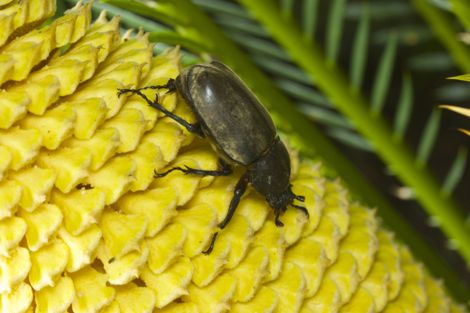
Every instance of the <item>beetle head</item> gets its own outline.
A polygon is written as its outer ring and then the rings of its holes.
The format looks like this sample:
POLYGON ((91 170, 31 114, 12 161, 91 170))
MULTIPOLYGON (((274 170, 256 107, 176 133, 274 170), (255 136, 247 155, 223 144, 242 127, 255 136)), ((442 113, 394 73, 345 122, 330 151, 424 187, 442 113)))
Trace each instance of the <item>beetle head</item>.
POLYGON ((305 207, 294 204, 293 201, 296 200, 304 202, 305 198, 302 196, 294 194, 291 188, 290 184, 289 187, 283 192, 279 194, 268 194, 266 197, 268 202, 273 209, 275 214, 275 222, 277 226, 283 226, 283 223, 279 219, 279 215, 284 213, 287 209, 288 205, 292 206, 304 212, 307 217, 309 216, 309 213, 305 207))
POLYGON ((287 189, 280 193, 274 193, 268 194, 267 193, 266 198, 271 207, 277 212, 283 213, 285 212, 288 205, 292 205, 294 200, 297 199, 303 201, 303 197, 302 196, 298 196, 294 194, 291 188, 290 184, 287 189))

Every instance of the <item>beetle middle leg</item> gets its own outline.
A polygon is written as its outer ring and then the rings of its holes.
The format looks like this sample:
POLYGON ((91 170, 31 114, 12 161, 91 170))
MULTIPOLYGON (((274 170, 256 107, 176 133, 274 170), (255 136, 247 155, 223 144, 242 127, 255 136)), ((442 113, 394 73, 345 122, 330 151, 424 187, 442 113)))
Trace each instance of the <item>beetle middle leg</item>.
POLYGON ((208 170, 196 169, 186 166, 183 167, 185 168, 180 167, 176 167, 172 168, 167 171, 162 173, 158 173, 154 170, 154 177, 156 178, 160 178, 165 176, 174 171, 180 171, 184 173, 185 174, 193 174, 203 176, 226 176, 231 175, 232 171, 231 167, 224 162, 220 161, 221 166, 221 170, 208 170))
MULTIPOLYGON (((249 174, 247 171, 238 181, 234 191, 234 195, 230 203, 229 208, 227 214, 222 222, 218 226, 221 230, 225 228, 228 224, 232 218, 241 199, 241 198, 245 191, 249 181, 249 174)), ((213 236, 210 243, 209 247, 202 253, 206 254, 210 254, 212 252, 218 233, 217 231, 213 236)))
POLYGON ((150 106, 160 111, 184 127, 190 132, 195 134, 201 137, 205 137, 201 127, 198 123, 191 123, 185 120, 179 116, 169 111, 161 105, 158 101, 158 93, 155 98, 155 101, 151 101, 146 95, 142 93, 142 90, 149 89, 155 89, 168 88, 169 92, 172 87, 171 91, 177 90, 174 84, 174 80, 170 80, 166 85, 156 86, 150 86, 134 89, 118 89, 118 97, 123 94, 128 93, 136 94, 143 98, 150 106))

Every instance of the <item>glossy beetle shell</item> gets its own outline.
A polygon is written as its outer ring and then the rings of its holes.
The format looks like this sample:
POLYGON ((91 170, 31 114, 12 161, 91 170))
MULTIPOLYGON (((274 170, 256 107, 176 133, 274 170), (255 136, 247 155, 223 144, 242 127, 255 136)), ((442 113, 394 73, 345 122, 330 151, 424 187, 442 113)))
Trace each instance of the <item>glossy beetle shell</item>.
POLYGON ((236 74, 220 62, 212 62, 208 64, 195 65, 183 71, 176 80, 176 87, 193 110, 204 134, 210 139, 224 159, 246 166, 254 162, 268 150, 274 142, 276 137, 276 130, 272 120, 267 112, 257 99, 236 74))

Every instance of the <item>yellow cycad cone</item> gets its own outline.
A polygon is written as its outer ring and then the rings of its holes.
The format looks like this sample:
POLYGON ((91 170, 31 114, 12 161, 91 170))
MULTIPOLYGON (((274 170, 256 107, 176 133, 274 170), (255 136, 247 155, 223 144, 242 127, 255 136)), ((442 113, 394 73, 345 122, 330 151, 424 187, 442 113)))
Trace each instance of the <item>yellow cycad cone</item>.
MULTIPOLYGON (((119 18, 108 20, 104 12, 91 24, 91 5, 81 3, 53 22, 39 29, 33 28, 55 12, 54 0, 0 0, 0 189, 0 313, 102 312, 107 313, 181 312, 440 312, 466 312, 448 298, 440 282, 433 279, 377 221, 374 211, 352 202, 341 182, 321 177, 321 163, 301 162, 293 155, 292 182, 295 193, 305 196, 309 219, 299 210, 289 209, 282 217, 285 227, 275 227, 272 211, 263 197, 249 188, 230 223, 219 235, 212 253, 202 254, 227 211, 240 170, 227 177, 202 177, 174 172, 163 178, 154 179, 154 173, 183 165, 203 169, 215 169, 219 160, 207 141, 199 139, 135 95, 117 96, 117 89, 163 84, 179 75, 179 49, 172 49, 154 57, 146 33, 119 35, 119 18)), ((165 108, 188 120, 194 119, 189 107, 175 94, 160 94, 159 100, 165 108)))

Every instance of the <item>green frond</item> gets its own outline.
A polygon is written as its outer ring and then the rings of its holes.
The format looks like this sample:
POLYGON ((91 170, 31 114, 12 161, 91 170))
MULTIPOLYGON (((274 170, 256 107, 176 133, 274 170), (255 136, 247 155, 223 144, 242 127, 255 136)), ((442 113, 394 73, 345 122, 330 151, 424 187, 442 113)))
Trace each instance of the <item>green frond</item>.
POLYGON ((397 46, 397 40, 396 36, 392 34, 388 38, 387 43, 385 47, 375 76, 374 83, 371 96, 371 111, 373 115, 380 115, 385 103, 385 101, 390 83, 394 62, 397 46))
POLYGON ((441 113, 439 109, 434 109, 429 118, 426 125, 417 150, 416 161, 417 166, 421 167, 425 167, 427 163, 429 157, 437 135, 441 113))
POLYGON ((329 15, 327 27, 326 40, 326 47, 325 52, 326 58, 328 63, 334 64, 337 60, 342 37, 343 25, 343 19, 345 8, 346 0, 334 0, 331 5, 329 15))
POLYGON ((450 169, 442 186, 442 192, 446 195, 450 195, 457 185, 464 173, 466 167, 468 154, 468 149, 464 148, 459 149, 459 150, 451 168, 450 169))
POLYGON ((398 105, 394 121, 395 122, 394 127, 395 137, 398 141, 402 141, 408 124, 410 119, 413 102, 413 90, 412 83, 410 75, 404 75, 401 88, 400 97, 398 101, 398 105))
POLYGON ((315 33, 317 21, 317 16, 316 12, 318 11, 319 0, 304 0, 302 3, 302 30, 304 35, 304 39, 308 41, 312 39, 315 33))
POLYGON ((350 76, 351 84, 353 88, 359 91, 361 87, 363 82, 368 52, 368 44, 370 29, 370 20, 369 9, 367 5, 362 12, 353 45, 353 49, 350 66, 350 76))

